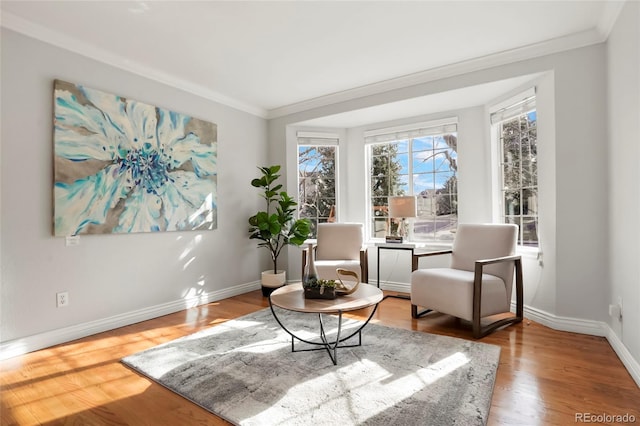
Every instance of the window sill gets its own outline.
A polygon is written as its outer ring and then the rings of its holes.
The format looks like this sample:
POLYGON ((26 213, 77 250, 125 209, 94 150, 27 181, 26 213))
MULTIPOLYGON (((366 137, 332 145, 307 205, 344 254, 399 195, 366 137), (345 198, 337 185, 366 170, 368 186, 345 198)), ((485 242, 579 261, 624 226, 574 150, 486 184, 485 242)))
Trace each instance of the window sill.
MULTIPOLYGON (((446 250, 452 248, 452 242, 436 242, 418 241, 414 241, 406 240, 401 243, 388 243, 391 244, 408 245, 412 245, 416 248, 423 249, 446 250)), ((375 247, 381 244, 386 244, 385 239, 375 238, 377 239, 370 239, 365 243, 367 247, 375 247)))
POLYGON ((516 253, 520 255, 524 258, 537 259, 541 256, 541 251, 539 247, 533 247, 517 246, 516 251, 516 253))

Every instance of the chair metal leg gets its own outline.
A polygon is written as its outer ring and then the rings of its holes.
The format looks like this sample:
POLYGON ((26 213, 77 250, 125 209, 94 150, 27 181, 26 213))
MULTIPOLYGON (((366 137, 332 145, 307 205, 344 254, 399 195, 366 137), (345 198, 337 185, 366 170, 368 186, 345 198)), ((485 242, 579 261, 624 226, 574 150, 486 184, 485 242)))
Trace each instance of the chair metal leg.
POLYGON ((426 309, 422 311, 418 312, 418 306, 413 304, 411 304, 411 312, 412 318, 419 318, 433 311, 432 309, 426 309))

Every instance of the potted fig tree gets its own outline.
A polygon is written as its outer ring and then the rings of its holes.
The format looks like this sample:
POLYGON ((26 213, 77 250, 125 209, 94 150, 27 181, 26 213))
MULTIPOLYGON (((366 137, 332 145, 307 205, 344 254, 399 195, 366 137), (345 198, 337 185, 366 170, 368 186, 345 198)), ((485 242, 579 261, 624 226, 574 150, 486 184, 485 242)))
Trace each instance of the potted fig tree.
POLYGON ((281 191, 283 185, 278 183, 280 165, 265 167, 259 167, 262 177, 251 180, 251 186, 262 189, 261 197, 265 199, 266 205, 266 210, 258 212, 249 218, 249 229, 250 239, 260 240, 258 247, 266 248, 269 252, 273 263, 273 269, 262 272, 261 279, 263 296, 268 296, 275 289, 285 284, 286 280, 286 270, 278 270, 278 258, 283 248, 289 245, 300 246, 309 236, 311 229, 311 222, 306 219, 295 219, 296 203, 285 191, 281 191))

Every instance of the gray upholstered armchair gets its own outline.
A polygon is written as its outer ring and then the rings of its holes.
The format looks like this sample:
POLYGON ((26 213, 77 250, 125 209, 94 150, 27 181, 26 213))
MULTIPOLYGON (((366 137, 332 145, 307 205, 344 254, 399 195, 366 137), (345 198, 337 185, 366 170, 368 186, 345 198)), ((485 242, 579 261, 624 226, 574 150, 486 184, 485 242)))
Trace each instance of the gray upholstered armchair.
MULTIPOLYGON (((337 279, 336 268, 348 269, 358 274, 360 282, 368 283, 368 256, 367 249, 364 245, 364 226, 359 223, 320 223, 317 229, 317 244, 315 250, 315 265, 320 279, 337 279)), ((302 254, 302 268, 303 274, 307 259, 306 249, 302 254)))
POLYGON ((509 224, 459 224, 452 250, 414 254, 411 281, 411 309, 413 318, 418 318, 432 311, 436 311, 454 316, 472 322, 474 338, 480 338, 502 326, 523 321, 523 285, 521 259, 516 253, 518 226, 509 224), (450 268, 418 269, 419 257, 451 253, 450 268), (482 327, 481 319, 498 314, 510 312, 514 272, 516 292, 516 313, 505 318, 504 316, 482 327), (428 309, 418 313, 418 306, 428 309))

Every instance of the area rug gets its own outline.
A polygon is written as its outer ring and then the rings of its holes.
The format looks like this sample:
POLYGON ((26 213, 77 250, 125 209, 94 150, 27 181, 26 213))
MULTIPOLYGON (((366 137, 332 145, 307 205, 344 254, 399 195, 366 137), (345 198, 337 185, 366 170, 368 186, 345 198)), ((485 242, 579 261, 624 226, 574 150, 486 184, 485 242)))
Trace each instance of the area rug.
MULTIPOLYGON (((338 364, 334 365, 325 350, 291 352, 291 337, 281 329, 268 308, 253 313, 124 358, 123 363, 218 416, 239 425, 485 425, 488 416, 500 351, 499 346, 378 325, 370 322, 362 332, 362 346, 338 349, 338 364)), ((318 315, 276 310, 285 326, 309 341, 318 333, 318 315)), ((347 319, 343 321, 343 329, 355 330, 360 322, 347 319)), ((324 326, 335 331, 335 318, 329 318, 324 326)), ((297 341, 296 350, 312 347, 297 341)), ((358 343, 357 334, 348 343, 358 343)))

